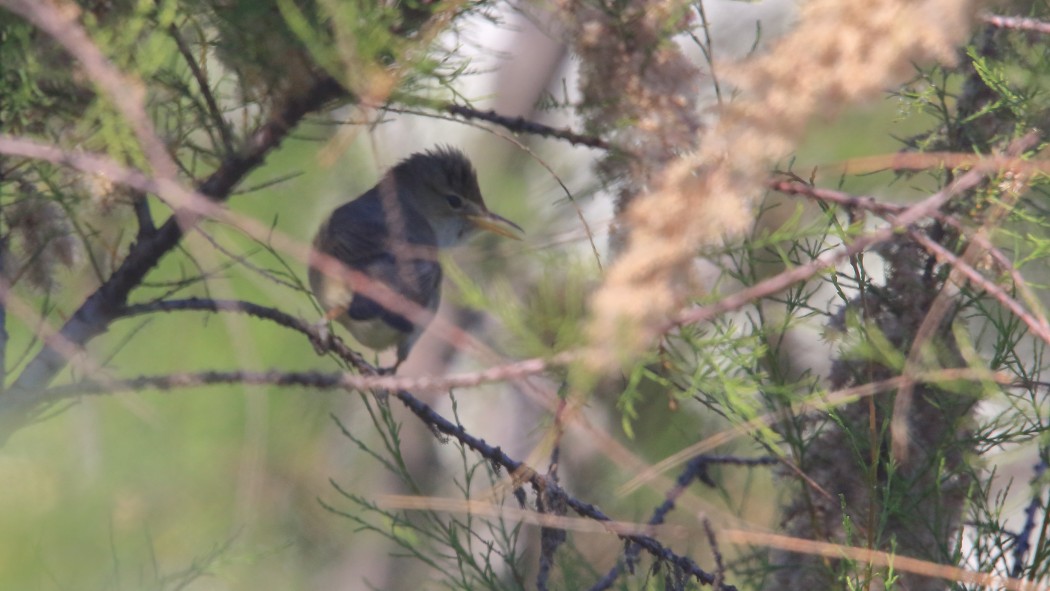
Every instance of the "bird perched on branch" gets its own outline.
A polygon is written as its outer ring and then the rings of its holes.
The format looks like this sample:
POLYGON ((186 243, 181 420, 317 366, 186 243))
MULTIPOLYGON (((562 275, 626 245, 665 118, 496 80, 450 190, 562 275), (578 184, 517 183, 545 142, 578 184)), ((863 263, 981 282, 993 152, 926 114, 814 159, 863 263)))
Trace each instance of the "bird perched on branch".
POLYGON ((487 209, 480 191, 473 165, 461 151, 448 147, 442 147, 412 155, 389 170, 374 188, 334 210, 321 226, 313 242, 309 273, 310 287, 326 313, 324 321, 339 320, 361 344, 376 350, 397 346, 397 362, 390 371, 396 371, 430 321, 440 301, 442 270, 437 257, 438 249, 455 246, 481 229, 518 240, 521 227, 487 209))

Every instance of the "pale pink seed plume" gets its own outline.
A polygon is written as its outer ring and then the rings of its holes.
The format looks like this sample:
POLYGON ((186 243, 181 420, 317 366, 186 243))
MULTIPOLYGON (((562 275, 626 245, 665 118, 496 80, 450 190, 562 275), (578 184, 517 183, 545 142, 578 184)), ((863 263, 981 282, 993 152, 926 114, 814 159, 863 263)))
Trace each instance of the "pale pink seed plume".
MULTIPOLYGON (((714 127, 698 130, 697 149, 664 166, 651 191, 632 200, 617 223, 627 229, 626 244, 599 290, 592 296, 589 334, 592 349, 588 357, 593 370, 607 369, 649 346, 671 317, 698 290, 690 270, 699 249, 745 232, 753 220, 753 202, 760 196, 772 162, 791 153, 814 118, 833 116, 849 104, 877 100, 915 74, 912 63, 952 62, 975 17, 976 2, 963 0, 882 0, 863 2, 852 0, 813 0, 803 3, 796 28, 756 58, 718 67, 741 94, 726 105, 714 127)), ((628 93, 632 87, 607 76, 606 81, 628 93)))

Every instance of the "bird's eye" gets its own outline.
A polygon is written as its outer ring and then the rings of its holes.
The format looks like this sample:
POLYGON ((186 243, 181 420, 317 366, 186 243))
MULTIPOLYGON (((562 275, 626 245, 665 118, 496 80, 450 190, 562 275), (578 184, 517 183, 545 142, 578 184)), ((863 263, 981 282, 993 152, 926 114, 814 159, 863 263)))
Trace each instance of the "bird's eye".
POLYGON ((460 196, 453 194, 446 195, 447 204, 454 209, 460 209, 463 205, 463 200, 460 196))

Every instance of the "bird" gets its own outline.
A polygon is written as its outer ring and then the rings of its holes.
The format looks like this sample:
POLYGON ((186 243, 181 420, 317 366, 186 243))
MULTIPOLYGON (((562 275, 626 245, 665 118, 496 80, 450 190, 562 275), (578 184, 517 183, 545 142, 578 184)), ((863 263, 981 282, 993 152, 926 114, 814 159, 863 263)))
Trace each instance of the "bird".
POLYGON ((323 326, 334 319, 344 326, 358 342, 378 352, 396 345, 397 362, 382 373, 395 373, 430 321, 440 302, 442 269, 437 257, 438 250, 460 245, 480 229, 520 241, 523 229, 513 222, 488 210, 482 196, 473 164, 463 152, 449 146, 439 146, 426 151, 414 153, 388 170, 373 188, 338 207, 322 222, 313 241, 308 272, 311 289, 324 311, 323 326))

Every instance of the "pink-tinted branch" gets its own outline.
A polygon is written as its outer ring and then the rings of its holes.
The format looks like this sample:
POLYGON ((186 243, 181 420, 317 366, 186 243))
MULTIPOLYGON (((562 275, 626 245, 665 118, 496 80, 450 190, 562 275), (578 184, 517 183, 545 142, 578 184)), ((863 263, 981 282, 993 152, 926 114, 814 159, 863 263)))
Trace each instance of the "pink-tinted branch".
POLYGON ((1043 21, 1031 18, 1006 16, 987 14, 980 16, 981 20, 996 27, 1015 30, 1038 32, 1044 34, 1050 34, 1050 22, 1043 21))

